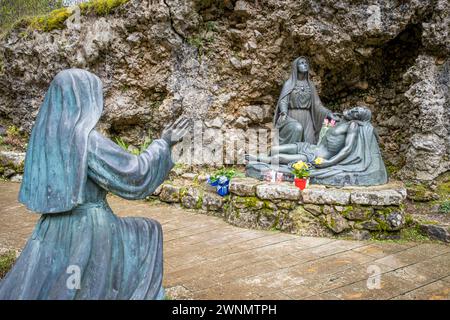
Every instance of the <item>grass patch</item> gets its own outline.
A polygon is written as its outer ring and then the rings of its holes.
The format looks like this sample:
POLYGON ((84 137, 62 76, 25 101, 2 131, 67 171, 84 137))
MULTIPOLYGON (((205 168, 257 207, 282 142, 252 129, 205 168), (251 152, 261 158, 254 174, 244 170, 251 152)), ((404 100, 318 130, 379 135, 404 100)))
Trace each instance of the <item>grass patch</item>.
POLYGON ((431 241, 429 237, 424 235, 420 233, 418 225, 414 227, 406 228, 401 230, 400 233, 401 236, 401 240, 405 241, 422 242, 429 242, 431 241))
POLYGON ((12 250, 0 255, 0 279, 2 279, 8 272, 12 267, 16 259, 16 255, 14 251, 13 252, 12 250))

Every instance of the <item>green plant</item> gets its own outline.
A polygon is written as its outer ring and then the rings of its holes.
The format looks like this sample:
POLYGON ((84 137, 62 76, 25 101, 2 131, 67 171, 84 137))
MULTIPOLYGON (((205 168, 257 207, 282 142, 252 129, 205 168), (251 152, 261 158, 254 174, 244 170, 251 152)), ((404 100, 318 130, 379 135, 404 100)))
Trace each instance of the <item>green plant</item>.
POLYGON ((152 142, 153 140, 149 135, 139 147, 139 154, 143 153, 150 145, 152 142))
POLYGON ((30 21, 29 17, 43 15, 47 14, 55 9, 61 8, 63 4, 61 0, 12 0, 14 1, 6 0, 0 0, 0 26, 1 34, 6 34, 11 28, 19 26, 25 22, 25 25, 28 26, 30 21))
POLYGON ((5 253, 1 254, 0 255, 0 279, 2 279, 12 267, 16 259, 16 255, 14 251, 11 250, 5 253))
POLYGON ((400 232, 401 236, 401 240, 406 241, 410 241, 421 242, 430 241, 429 237, 421 233, 418 226, 413 226, 415 227, 406 228, 401 230, 400 232))
POLYGON ((445 200, 439 207, 439 212, 445 214, 449 214, 450 212, 450 200, 445 200))
POLYGON ((207 49, 208 45, 214 42, 214 37, 210 35, 212 34, 210 33, 217 31, 217 29, 216 25, 214 21, 209 21, 204 24, 202 29, 199 33, 199 34, 192 36, 187 39, 187 42, 192 46, 196 47, 198 51, 198 54, 200 62, 201 62, 202 57, 210 51, 207 49))
POLYGON ((8 127, 6 132, 8 136, 13 137, 18 137, 20 136, 20 132, 18 128, 16 126, 12 125, 8 127))
POLYGON ((206 52, 205 46, 206 47, 208 41, 204 38, 200 36, 195 36, 188 38, 188 40, 187 40, 190 45, 196 47, 198 51, 199 60, 201 61, 202 57, 206 52))
POLYGON ((129 144, 128 144, 124 141, 123 140, 121 137, 115 137, 114 139, 117 144, 123 149, 127 151, 128 151, 129 144))
POLYGON ((126 143, 121 137, 115 137, 114 139, 117 144, 123 149, 135 155, 139 155, 145 151, 151 143, 152 141, 152 139, 149 135, 145 140, 139 147, 140 148, 134 148, 130 150, 130 144, 126 143))
POLYGON ((302 161, 298 161, 292 165, 292 172, 295 176, 296 178, 303 179, 308 178, 310 175, 310 165, 307 163, 302 161))
POLYGON ((210 182, 214 182, 218 180, 221 176, 225 176, 228 180, 230 180, 235 177, 241 177, 245 176, 241 173, 232 168, 222 168, 218 170, 217 170, 209 177, 210 181, 210 182))
MULTIPOLYGON (((73 12, 72 8, 63 7, 63 0, 16 0, 12 1, 6 0, 0 0, 0 31, 0 35, 3 36, 13 29, 22 29, 27 28, 46 32, 57 29, 63 29, 65 26, 65 21, 70 17, 73 12)), ((129 2, 129 0, 92 0, 80 4, 79 7, 82 14, 93 14, 103 16, 111 13, 119 6, 129 2)))
POLYGON ((206 31, 209 32, 213 32, 217 31, 217 26, 215 21, 207 21, 205 24, 206 31))

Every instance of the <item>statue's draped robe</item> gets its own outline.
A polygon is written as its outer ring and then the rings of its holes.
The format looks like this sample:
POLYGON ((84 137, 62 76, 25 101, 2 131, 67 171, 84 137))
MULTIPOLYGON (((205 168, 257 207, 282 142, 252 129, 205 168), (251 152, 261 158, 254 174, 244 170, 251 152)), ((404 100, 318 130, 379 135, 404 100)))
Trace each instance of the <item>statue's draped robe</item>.
POLYGON ((113 214, 105 198, 108 191, 126 199, 142 199, 149 195, 163 182, 173 165, 170 148, 165 140, 156 140, 139 156, 130 154, 91 128, 97 121, 102 109, 101 84, 98 78, 84 70, 68 70, 60 73, 52 83, 39 113, 30 139, 25 168, 24 178, 19 198, 29 209, 42 214, 31 236, 12 269, 0 283, 0 299, 161 299, 164 295, 162 284, 163 271, 162 232, 159 222, 146 218, 120 218, 113 214))
POLYGON ((348 156, 337 164, 326 168, 313 168, 311 171, 311 182, 317 184, 333 185, 340 186, 355 185, 364 186, 379 185, 387 183, 388 179, 386 169, 381 155, 376 132, 371 123, 367 121, 363 121, 351 120, 358 125, 358 131, 356 141, 352 144, 352 148, 348 156))
POLYGON ((279 145, 301 142, 304 141, 312 144, 316 144, 318 140, 320 131, 324 120, 327 115, 331 113, 328 109, 323 106, 313 82, 309 78, 309 73, 306 74, 306 81, 309 87, 310 95, 310 100, 305 109, 299 106, 295 106, 295 101, 291 97, 298 81, 298 73, 297 66, 298 62, 302 57, 295 59, 292 65, 292 70, 290 78, 285 82, 278 100, 273 123, 275 128, 279 129, 279 145), (287 113, 287 117, 285 121, 281 121, 280 115, 283 111, 287 113))

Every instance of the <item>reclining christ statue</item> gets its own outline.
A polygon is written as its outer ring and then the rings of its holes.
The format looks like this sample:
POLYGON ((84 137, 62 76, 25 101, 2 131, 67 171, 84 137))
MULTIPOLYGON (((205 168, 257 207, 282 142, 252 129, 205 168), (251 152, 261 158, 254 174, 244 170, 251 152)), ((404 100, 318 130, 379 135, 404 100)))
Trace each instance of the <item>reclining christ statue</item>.
POLYGON ((356 107, 343 112, 343 117, 335 127, 329 128, 317 146, 306 142, 299 142, 277 146, 272 149, 269 155, 246 155, 247 165, 246 172, 248 176, 261 179, 266 171, 273 170, 286 174, 287 180, 292 179, 291 165, 298 161, 304 161, 312 164, 316 158, 325 159, 319 164, 313 164, 311 171, 311 183, 337 186, 356 185, 365 186, 385 184, 388 179, 385 167, 378 144, 378 135, 370 122, 371 118, 371 111, 363 107, 356 107))

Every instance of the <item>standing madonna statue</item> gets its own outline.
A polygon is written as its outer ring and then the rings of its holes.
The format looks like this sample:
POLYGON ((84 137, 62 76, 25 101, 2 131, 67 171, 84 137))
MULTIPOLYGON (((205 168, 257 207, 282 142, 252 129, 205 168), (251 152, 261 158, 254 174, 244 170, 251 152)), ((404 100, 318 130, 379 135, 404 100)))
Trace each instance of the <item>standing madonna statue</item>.
POLYGON ((326 117, 333 119, 335 118, 331 111, 324 107, 318 95, 314 84, 310 79, 309 72, 310 70, 308 60, 304 57, 300 57, 294 60, 290 77, 284 84, 276 108, 274 118, 274 127, 279 130, 279 145, 301 142, 307 142, 313 144, 317 143, 323 122, 326 117))
POLYGON ((98 77, 84 70, 72 69, 60 72, 51 83, 39 112, 30 137, 25 163, 25 170, 18 200, 34 212, 42 214, 31 236, 14 266, 0 284, 0 300, 7 299, 161 299, 165 296, 162 285, 163 271, 162 229, 158 222, 144 218, 120 218, 113 214, 106 200, 106 194, 110 192, 126 199, 142 199, 151 194, 164 180, 173 166, 170 148, 183 137, 187 128, 187 120, 181 120, 163 130, 162 139, 157 139, 139 156, 128 153, 93 129, 101 115, 103 107, 102 83, 98 77))

